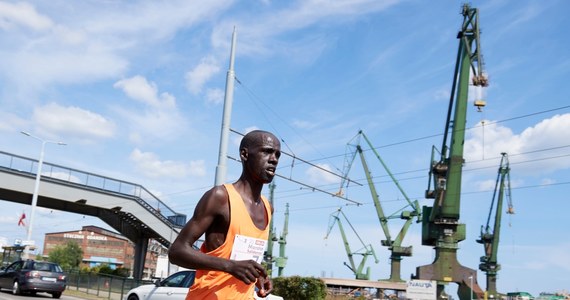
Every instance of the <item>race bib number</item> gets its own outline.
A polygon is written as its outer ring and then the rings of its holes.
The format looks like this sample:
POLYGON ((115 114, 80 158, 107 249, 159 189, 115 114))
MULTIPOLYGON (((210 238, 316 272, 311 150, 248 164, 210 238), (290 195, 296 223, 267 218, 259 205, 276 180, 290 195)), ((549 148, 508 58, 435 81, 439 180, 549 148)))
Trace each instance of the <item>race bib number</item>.
POLYGON ((230 259, 235 260, 253 260, 259 263, 262 262, 267 240, 259 239, 242 235, 235 235, 234 243, 230 257, 230 259))

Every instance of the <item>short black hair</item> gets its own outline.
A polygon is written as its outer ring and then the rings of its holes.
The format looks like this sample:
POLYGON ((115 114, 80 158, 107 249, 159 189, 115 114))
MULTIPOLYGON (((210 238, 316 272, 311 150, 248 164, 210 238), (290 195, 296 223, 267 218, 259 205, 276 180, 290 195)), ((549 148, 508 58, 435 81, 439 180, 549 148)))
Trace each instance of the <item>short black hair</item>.
POLYGON ((260 137, 264 134, 268 134, 269 135, 274 136, 273 134, 267 131, 261 130, 254 130, 249 132, 248 132, 241 140, 239 149, 240 151, 245 148, 249 148, 254 143, 259 141, 260 137))

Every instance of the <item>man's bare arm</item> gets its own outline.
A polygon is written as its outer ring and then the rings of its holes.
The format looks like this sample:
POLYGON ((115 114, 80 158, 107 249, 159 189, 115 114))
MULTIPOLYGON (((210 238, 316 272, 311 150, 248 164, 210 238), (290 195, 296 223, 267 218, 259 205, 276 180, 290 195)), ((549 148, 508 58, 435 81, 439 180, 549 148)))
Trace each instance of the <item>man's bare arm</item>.
MULTIPOLYGON (((255 261, 234 261, 222 258, 207 255, 193 248, 192 245, 204 234, 219 224, 214 224, 215 221, 226 220, 229 222, 229 209, 228 196, 225 188, 218 186, 205 193, 198 203, 195 209, 194 214, 190 220, 184 227, 169 249, 169 260, 173 263, 182 267, 192 269, 223 271, 229 273, 248 284, 254 282, 259 277, 267 277, 265 269, 255 261)), ((206 241, 208 246, 215 248, 222 244, 224 241, 220 236, 220 241, 215 240, 211 238, 206 241)))
POLYGON ((181 231, 169 249, 169 258, 171 262, 184 268, 214 270, 222 270, 224 261, 220 261, 213 257, 208 256, 193 248, 192 245, 213 226, 214 220, 223 216, 223 208, 228 209, 227 199, 227 195, 222 187, 215 187, 205 193, 199 201, 195 209, 192 217, 181 231))

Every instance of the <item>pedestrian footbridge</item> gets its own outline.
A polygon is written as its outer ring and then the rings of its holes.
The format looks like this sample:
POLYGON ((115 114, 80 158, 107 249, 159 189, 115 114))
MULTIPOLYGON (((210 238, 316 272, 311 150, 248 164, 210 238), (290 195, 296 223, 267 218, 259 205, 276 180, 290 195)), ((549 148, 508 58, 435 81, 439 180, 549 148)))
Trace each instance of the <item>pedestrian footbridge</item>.
MULTIPOLYGON (((125 236, 135 244, 135 264, 133 270, 133 276, 138 279, 142 278, 145 257, 150 239, 154 239, 166 247, 170 246, 186 222, 186 215, 175 212, 141 185, 111 178, 58 165, 42 162, 41 183, 38 194, 37 206, 52 209, 97 217, 125 236)), ((0 200, 2 200, 31 205, 39 161, 0 151, 0 200)))

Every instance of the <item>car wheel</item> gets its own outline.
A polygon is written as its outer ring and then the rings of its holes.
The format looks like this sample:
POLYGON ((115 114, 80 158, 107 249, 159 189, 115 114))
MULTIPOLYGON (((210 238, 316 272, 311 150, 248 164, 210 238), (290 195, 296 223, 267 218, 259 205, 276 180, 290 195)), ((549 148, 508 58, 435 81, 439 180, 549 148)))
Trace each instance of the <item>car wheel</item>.
POLYGON ((63 292, 53 292, 52 295, 53 298, 58 299, 61 297, 62 293, 63 292))
POLYGON ((20 295, 21 293, 21 291, 18 281, 14 281, 12 289, 12 293, 15 295, 20 295))
POLYGON ((132 294, 128 296, 127 300, 139 300, 139 298, 136 294, 132 294))

